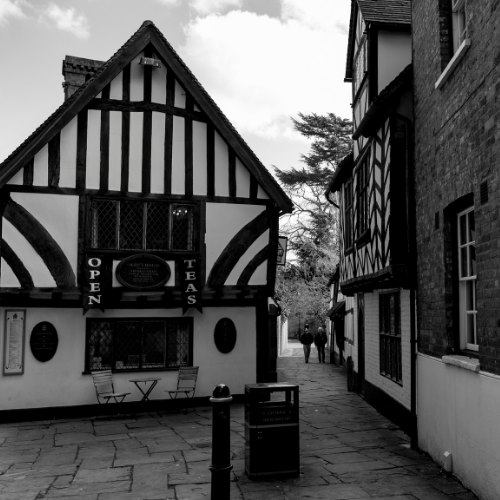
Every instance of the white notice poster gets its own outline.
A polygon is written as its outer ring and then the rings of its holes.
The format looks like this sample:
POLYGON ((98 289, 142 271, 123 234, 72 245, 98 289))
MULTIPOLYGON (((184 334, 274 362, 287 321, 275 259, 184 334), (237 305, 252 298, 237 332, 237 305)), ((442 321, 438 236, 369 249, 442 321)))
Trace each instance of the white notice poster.
POLYGON ((4 375, 22 375, 24 372, 24 359, 25 337, 25 310, 5 310, 5 317, 4 344, 4 375))

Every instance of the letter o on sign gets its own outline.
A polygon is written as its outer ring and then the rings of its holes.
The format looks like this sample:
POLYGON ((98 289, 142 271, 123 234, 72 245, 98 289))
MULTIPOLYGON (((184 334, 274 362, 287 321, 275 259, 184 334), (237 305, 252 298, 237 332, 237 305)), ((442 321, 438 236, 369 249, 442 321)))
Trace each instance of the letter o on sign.
POLYGON ((217 348, 220 352, 226 354, 232 351, 236 343, 236 328, 234 323, 231 319, 227 318, 223 318, 218 321, 215 327, 214 336, 214 341, 217 348))

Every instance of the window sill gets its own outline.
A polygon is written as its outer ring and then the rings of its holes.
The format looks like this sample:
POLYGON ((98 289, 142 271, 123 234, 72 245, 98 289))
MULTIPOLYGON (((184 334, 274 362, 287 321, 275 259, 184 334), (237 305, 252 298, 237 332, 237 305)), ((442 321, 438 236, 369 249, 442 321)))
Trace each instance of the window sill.
POLYGON ((468 50, 471 44, 471 40, 467 37, 462 43, 438 79, 435 84, 435 89, 440 89, 451 75, 458 64, 468 50))
POLYGON ((383 373, 385 372, 380 372, 380 375, 389 380, 390 380, 395 383, 401 387, 403 387, 403 383, 402 380, 399 380, 393 377, 388 374, 383 373))
MULTIPOLYGON (((146 369, 132 368, 128 369, 112 370, 112 374, 131 373, 143 373, 145 374, 149 372, 160 372, 175 371, 179 371, 179 366, 175 367, 161 368, 150 368, 146 369)), ((82 375, 91 375, 93 371, 82 371, 82 375)), ((94 370, 97 371, 101 371, 105 369, 100 370, 94 370)), ((187 365, 190 367, 192 365, 187 365)))
POLYGON ((480 369, 480 365, 479 360, 467 356, 455 355, 446 355, 442 357, 443 363, 455 366, 478 373, 479 373, 480 369))

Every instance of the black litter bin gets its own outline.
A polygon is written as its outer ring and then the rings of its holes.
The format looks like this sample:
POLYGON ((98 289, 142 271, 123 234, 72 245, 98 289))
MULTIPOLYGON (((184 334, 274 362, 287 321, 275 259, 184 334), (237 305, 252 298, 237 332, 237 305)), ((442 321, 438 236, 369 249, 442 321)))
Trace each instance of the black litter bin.
POLYGON ((287 383, 263 383, 245 385, 245 467, 248 477, 253 478, 275 475, 296 475, 300 474, 299 423, 299 386, 287 383))

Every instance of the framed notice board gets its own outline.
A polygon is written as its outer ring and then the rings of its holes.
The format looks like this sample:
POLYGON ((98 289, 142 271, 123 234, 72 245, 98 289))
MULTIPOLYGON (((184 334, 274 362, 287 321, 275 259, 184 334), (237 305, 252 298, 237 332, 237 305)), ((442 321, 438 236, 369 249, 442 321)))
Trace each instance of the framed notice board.
POLYGON ((25 351, 25 310, 5 310, 4 347, 4 352, 3 375, 21 375, 24 373, 25 351))

